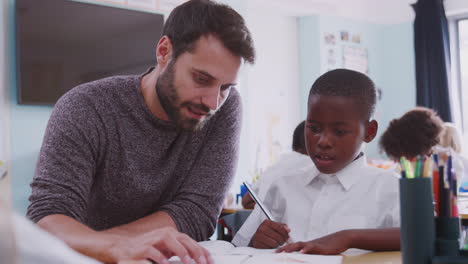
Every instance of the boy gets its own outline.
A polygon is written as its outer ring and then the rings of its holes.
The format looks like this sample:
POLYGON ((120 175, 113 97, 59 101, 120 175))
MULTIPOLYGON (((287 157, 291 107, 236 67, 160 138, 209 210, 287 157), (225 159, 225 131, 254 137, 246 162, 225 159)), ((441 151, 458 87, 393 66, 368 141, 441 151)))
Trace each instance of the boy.
POLYGON ((376 100, 375 86, 371 80, 363 74, 351 70, 339 69, 324 73, 313 85, 309 94, 305 134, 307 151, 315 166, 311 166, 290 176, 280 178, 273 183, 265 199, 265 204, 270 210, 275 221, 266 220, 263 214, 257 207, 244 225, 233 239, 233 243, 239 246, 249 245, 258 248, 276 248, 289 240, 306 242, 291 243, 277 250, 287 252, 298 251, 317 254, 338 254, 350 248, 357 248, 369 250, 398 250, 400 246, 399 225, 398 175, 390 171, 368 166, 361 147, 363 142, 371 142, 376 134, 378 126, 376 120, 371 120, 376 100))

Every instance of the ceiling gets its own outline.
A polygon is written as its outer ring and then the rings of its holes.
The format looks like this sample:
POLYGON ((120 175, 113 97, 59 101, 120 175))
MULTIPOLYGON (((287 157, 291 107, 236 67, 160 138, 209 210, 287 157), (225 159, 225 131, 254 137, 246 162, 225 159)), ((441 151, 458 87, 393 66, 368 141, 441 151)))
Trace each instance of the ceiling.
MULTIPOLYGON (((315 14, 319 14, 352 18, 376 23, 389 24, 402 23, 414 20, 414 13, 411 4, 416 2, 416 0, 256 0, 248 2, 264 9, 271 9, 272 12, 280 12, 287 15, 296 16, 303 16, 315 14)), ((445 0, 445 7, 447 15, 457 14, 461 12, 468 12, 468 0, 445 0)))

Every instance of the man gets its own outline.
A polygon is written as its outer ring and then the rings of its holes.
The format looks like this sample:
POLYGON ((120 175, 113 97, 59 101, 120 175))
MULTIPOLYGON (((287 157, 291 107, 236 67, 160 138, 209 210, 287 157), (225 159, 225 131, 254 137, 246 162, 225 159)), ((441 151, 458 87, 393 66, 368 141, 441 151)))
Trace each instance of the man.
POLYGON ((206 263, 207 253, 195 244, 193 240, 206 240, 213 232, 222 204, 224 194, 234 174, 237 158, 241 111, 240 98, 234 87, 242 60, 253 64, 255 55, 250 34, 241 16, 229 7, 207 0, 192 0, 174 9, 167 20, 155 52, 157 63, 155 68, 140 76, 121 76, 108 78, 78 86, 62 97, 56 105, 49 121, 32 186, 28 216, 42 227, 61 238, 79 252, 105 262, 146 259, 162 263, 175 253, 186 263, 193 259, 200 263, 206 263))

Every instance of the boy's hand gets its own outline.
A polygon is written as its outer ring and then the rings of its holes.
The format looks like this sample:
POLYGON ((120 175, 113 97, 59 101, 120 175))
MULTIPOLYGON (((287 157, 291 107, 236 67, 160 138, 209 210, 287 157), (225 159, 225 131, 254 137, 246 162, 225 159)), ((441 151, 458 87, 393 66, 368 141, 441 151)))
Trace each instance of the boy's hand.
POLYGON ((276 252, 291 252, 300 251, 301 253, 310 254, 333 255, 339 254, 345 251, 349 248, 349 236, 347 236, 345 232, 341 231, 327 236, 322 237, 317 239, 306 242, 300 242, 289 244, 283 247, 279 248, 276 252))
POLYGON ((278 247, 285 243, 289 239, 289 235, 290 229, 286 224, 282 223, 274 222, 270 220, 264 220, 257 230, 252 238, 251 242, 251 246, 255 248, 269 249, 278 247))

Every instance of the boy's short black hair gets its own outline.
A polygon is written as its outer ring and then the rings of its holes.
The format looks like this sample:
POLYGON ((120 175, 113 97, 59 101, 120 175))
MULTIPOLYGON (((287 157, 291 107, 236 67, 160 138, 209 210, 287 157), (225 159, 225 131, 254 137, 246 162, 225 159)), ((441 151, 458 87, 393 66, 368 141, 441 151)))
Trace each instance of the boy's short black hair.
POLYGON ((309 95, 309 102, 312 95, 339 96, 353 98, 358 104, 363 106, 364 115, 366 120, 369 120, 373 114, 376 102, 376 90, 374 82, 366 75, 356 71, 345 69, 335 69, 324 74, 317 79, 312 86, 309 95))
POLYGON ((401 118, 393 119, 386 130, 381 137, 379 143, 380 149, 386 153, 389 158, 396 160, 403 156, 410 159, 415 157, 418 155, 427 155, 431 153, 431 148, 439 143, 441 133, 444 127, 444 123, 437 113, 431 109, 423 107, 417 107, 405 113, 401 118))
POLYGON ((306 150, 305 137, 304 133, 305 125, 305 121, 302 121, 295 129, 293 135, 292 147, 294 151, 299 152, 300 150, 304 151, 306 150))
POLYGON ((162 34, 168 36, 172 43, 173 49, 173 58, 175 59, 184 52, 193 50, 193 45, 201 36, 212 35, 218 38, 230 52, 250 63, 254 63, 255 59, 255 52, 251 36, 243 18, 234 10, 226 5, 207 0, 191 0, 177 7, 171 12, 164 25, 162 34))

